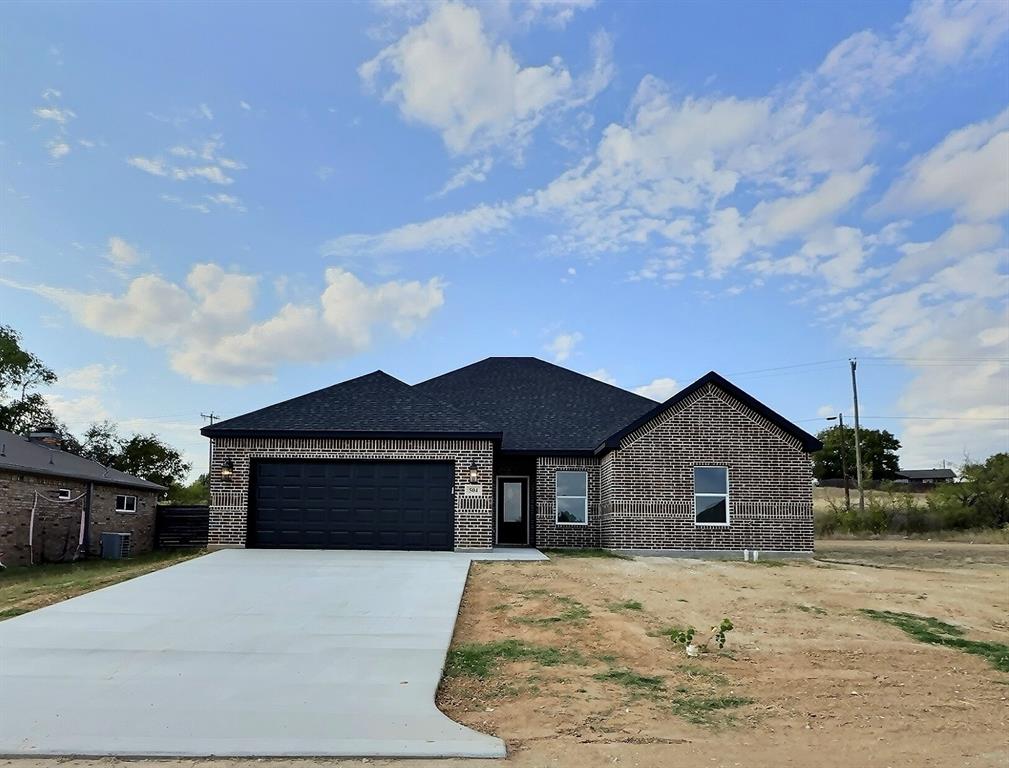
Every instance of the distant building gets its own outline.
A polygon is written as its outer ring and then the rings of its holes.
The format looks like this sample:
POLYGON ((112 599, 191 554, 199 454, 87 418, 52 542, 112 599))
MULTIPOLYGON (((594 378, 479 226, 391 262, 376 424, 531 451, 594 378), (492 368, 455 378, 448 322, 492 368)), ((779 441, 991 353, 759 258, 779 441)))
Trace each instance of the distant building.
POLYGON ((919 470, 903 469, 898 470, 895 482, 898 483, 922 485, 929 485, 949 483, 954 482, 956 478, 955 474, 952 469, 944 468, 920 469, 919 470))

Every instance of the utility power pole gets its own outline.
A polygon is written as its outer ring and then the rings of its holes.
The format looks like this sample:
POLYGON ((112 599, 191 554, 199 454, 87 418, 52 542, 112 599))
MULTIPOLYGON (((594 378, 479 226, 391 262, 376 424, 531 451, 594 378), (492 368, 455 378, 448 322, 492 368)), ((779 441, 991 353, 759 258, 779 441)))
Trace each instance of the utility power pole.
MULTIPOLYGON (((208 473, 207 471, 208 486, 213 467, 213 442, 212 438, 209 442, 208 453, 208 473)), ((207 414, 201 413, 201 418, 208 420, 211 427, 220 416, 216 414, 211 409, 211 412, 207 414)))
POLYGON ((854 417, 854 432, 856 467, 856 477, 859 494, 859 507, 860 513, 864 513, 864 495, 862 469, 860 450, 859 421, 859 412, 856 376, 857 358, 850 358, 850 363, 853 393, 854 417))

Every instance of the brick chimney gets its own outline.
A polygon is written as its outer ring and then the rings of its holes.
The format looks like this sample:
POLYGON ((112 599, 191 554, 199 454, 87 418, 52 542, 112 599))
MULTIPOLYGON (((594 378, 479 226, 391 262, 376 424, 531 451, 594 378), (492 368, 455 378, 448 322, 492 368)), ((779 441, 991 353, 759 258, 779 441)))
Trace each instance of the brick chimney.
POLYGON ((62 449, 62 441, 58 433, 54 427, 49 425, 37 427, 30 431, 28 438, 30 442, 42 444, 49 448, 58 449, 62 449))

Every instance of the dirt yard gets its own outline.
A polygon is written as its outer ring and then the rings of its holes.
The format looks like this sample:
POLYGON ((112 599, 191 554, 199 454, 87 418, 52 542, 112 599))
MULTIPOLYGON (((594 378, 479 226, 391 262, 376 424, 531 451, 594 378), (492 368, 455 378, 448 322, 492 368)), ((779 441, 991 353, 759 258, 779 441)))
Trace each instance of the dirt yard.
MULTIPOLYGON (((816 560, 754 564, 695 560, 556 557, 549 563, 484 563, 473 565, 439 702, 454 719, 506 739, 511 756, 501 764, 515 768, 633 766, 841 766, 845 768, 1009 765, 1009 621, 1009 546, 947 543, 834 541, 820 544, 816 560), (676 627, 705 629, 728 616, 734 624, 723 650, 692 659, 669 637, 676 627), (927 640, 951 637, 960 647, 942 647, 927 640)), ((350 766, 364 761, 186 761, 159 762, 158 766, 350 766)), ((487 761, 409 761, 409 768, 487 766, 487 761)), ((9 760, 0 763, 21 768, 56 765, 54 760, 9 760)), ((64 761, 107 768, 118 760, 64 761)), ((402 766, 406 764, 372 759, 370 766, 402 766)))

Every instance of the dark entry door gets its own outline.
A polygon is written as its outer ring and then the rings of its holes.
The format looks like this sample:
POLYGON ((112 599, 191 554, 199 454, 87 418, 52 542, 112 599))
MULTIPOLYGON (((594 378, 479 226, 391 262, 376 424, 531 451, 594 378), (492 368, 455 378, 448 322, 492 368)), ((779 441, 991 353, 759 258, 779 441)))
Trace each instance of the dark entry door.
POLYGON ((502 476, 497 478, 496 498, 497 502, 497 544, 525 545, 529 543, 528 523, 529 519, 529 500, 528 496, 529 484, 528 478, 502 476))
POLYGON ((452 492, 454 469, 452 462, 405 461, 350 461, 264 462, 255 463, 252 502, 250 512, 250 544, 255 547, 276 548, 421 550, 452 550, 454 542, 454 518, 452 492))

